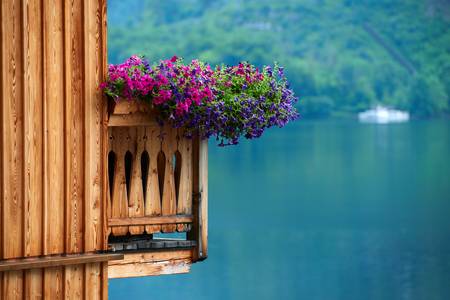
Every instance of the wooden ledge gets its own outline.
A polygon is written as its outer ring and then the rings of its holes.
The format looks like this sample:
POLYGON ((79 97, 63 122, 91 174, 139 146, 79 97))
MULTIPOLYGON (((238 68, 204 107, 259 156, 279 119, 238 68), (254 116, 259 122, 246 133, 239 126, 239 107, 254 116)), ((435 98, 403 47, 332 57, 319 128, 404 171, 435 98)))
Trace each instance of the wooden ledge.
POLYGON ((108 262, 108 279, 119 278, 124 278, 150 276, 156 276, 170 274, 176 274, 187 273, 190 271, 190 267, 193 261, 193 249, 187 250, 179 250, 155 252, 125 254, 124 259, 119 261, 112 261, 108 262))
POLYGON ((108 226, 112 227, 119 226, 142 225, 159 225, 172 224, 193 223, 193 215, 170 215, 172 216, 148 217, 144 217, 122 218, 110 218, 108 221, 108 226))
POLYGON ((46 268, 51 267, 71 265, 91 263, 111 261, 112 260, 120 260, 124 259, 124 255, 119 253, 87 253, 85 254, 78 254, 56 255, 37 257, 14 259, 0 260, 0 272, 21 270, 30 269, 46 268))

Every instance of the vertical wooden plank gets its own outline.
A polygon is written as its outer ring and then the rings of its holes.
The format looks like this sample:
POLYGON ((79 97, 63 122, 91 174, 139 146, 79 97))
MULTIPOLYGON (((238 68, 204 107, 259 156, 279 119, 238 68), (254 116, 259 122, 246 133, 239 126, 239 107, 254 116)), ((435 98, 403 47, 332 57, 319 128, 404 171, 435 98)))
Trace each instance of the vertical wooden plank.
MULTIPOLYGON (((37 256, 42 254, 43 246, 42 224, 43 190, 43 164, 42 160, 43 154, 43 93, 42 44, 42 20, 41 1, 36 1, 24 0, 23 5, 24 69, 25 80, 24 85, 25 156, 25 177, 24 181, 25 185, 24 226, 24 256, 37 256)), ((42 299, 43 273, 41 269, 24 271, 25 288, 24 293, 25 299, 42 299)))
MULTIPOLYGON (((3 258, 21 257, 23 253, 23 218, 24 184, 24 154, 23 93, 23 42, 21 1, 1 1, 2 37, 1 45, 2 53, 2 129, 3 142, 2 146, 2 183, 3 197, 2 218, 3 224, 1 233, 3 258)), ((2 299, 23 299, 23 271, 15 271, 3 274, 2 293, 2 299)))
POLYGON ((83 299, 84 295, 84 265, 71 265, 65 267, 64 288, 64 298, 69 300, 70 299, 83 299))
POLYGON ((63 283, 64 279, 64 267, 53 267, 51 268, 46 268, 44 271, 44 299, 57 299, 55 300, 63 299, 64 295, 64 287, 63 283))
MULTIPOLYGON (((100 8, 101 38, 101 44, 99 45, 102 57, 102 80, 106 80, 107 70, 107 15, 106 17, 107 9, 106 0, 99 0, 100 4, 100 8)), ((102 96, 103 103, 102 110, 102 118, 103 122, 102 133, 103 133, 102 150, 103 151, 102 156, 104 158, 102 162, 103 182, 103 190, 105 190, 106 184, 108 182, 107 178, 108 174, 106 170, 106 163, 108 147, 107 141, 108 135, 108 128, 107 124, 108 118, 108 113, 106 101, 106 97, 102 96)), ((108 234, 103 236, 103 249, 106 250, 108 246, 108 242, 109 231, 108 222, 107 209, 102 209, 102 219, 103 231, 104 233, 108 232, 108 234)), ((104 208, 107 207, 107 198, 103 193, 102 198, 104 208)), ((107 275, 106 278, 106 283, 104 279, 102 284, 107 285, 107 275)))
POLYGON ((25 75, 24 112, 25 134, 25 203, 24 230, 25 256, 36 256, 42 254, 42 197, 43 199, 42 176, 43 169, 42 162, 42 129, 43 131, 42 108, 43 104, 42 97, 42 56, 41 35, 42 31, 41 24, 41 6, 39 1, 24 0, 24 65, 25 75))
POLYGON ((10 272, 5 272, 3 276, 3 298, 1 299, 16 300, 20 300, 24 299, 23 286, 23 271, 8 271, 10 272))
POLYGON ((193 167, 193 205, 194 221, 192 230, 188 234, 189 239, 197 240, 197 251, 194 252, 193 260, 196 261, 204 259, 207 257, 208 230, 208 155, 208 140, 201 141, 197 136, 193 141, 192 159, 193 167))
MULTIPOLYGON (((85 49, 85 101, 86 105, 85 122, 85 155, 86 159, 85 174, 85 251, 103 250, 103 245, 104 235, 102 219, 102 211, 108 208, 103 205, 102 197, 103 179, 102 175, 103 148, 104 128, 102 123, 103 115, 104 100, 101 93, 98 88, 103 78, 104 74, 102 40, 102 10, 101 1, 98 0, 94 1, 87 1, 84 5, 84 27, 85 49)), ((85 280, 84 299, 100 299, 102 286, 101 264, 86 264, 84 276, 85 280)))
MULTIPOLYGON (((158 170, 157 161, 157 156, 161 149, 161 144, 158 137, 160 129, 157 127, 146 127, 146 134, 147 138, 146 140, 145 147, 149 155, 149 171, 147 183, 146 188, 145 211, 145 216, 157 216, 161 215, 161 202, 159 184, 158 170)), ((150 225, 145 228, 146 232, 150 234, 158 232, 162 229, 160 225, 150 225)))
MULTIPOLYGON (((111 166, 110 167, 109 155, 113 148, 113 133, 112 128, 106 128, 107 134, 107 149, 104 149, 105 160, 106 170, 103 176, 106 183, 105 187, 106 189, 106 213, 105 222, 107 226, 108 219, 112 217, 112 194, 111 190, 114 185, 110 183, 110 171, 115 173, 115 169, 111 166)), ((111 232, 111 229, 108 225, 104 230, 108 236, 104 238, 105 242, 105 246, 107 243, 107 239, 111 232)), ((114 176, 113 177, 114 180, 114 176)))
MULTIPOLYGON (((129 133, 127 128, 116 127, 118 128, 113 128, 113 132, 112 149, 116 156, 116 163, 114 175, 113 186, 111 215, 115 218, 120 218, 127 217, 128 213, 128 204, 125 171, 125 157, 128 147, 124 141, 129 140, 129 133)), ((125 235, 128 231, 128 227, 114 227, 111 232, 115 235, 125 235)))
MULTIPOLYGON (((64 253, 64 211, 65 207, 64 154, 64 130, 65 126, 64 119, 64 69, 63 22, 64 18, 63 11, 63 1, 43 0, 44 50, 44 134, 44 206, 43 210, 44 220, 44 255, 64 253)), ((63 268, 48 268, 44 270, 44 295, 46 299, 63 299, 63 268)))
POLYGON ((105 262, 101 264, 102 273, 101 271, 101 275, 102 281, 101 298, 103 300, 107 300, 108 298, 108 262, 105 262))
MULTIPOLYGON (((146 140, 145 131, 145 127, 136 127, 136 146, 133 152, 133 160, 131 178, 129 197, 128 214, 129 217, 139 217, 144 215, 144 197, 142 180, 141 161, 141 156, 144 151, 145 147, 145 138, 146 140)), ((135 235, 144 233, 145 226, 130 226, 129 229, 130 233, 135 235)))
MULTIPOLYGON (((24 186, 23 177, 24 173, 23 130, 23 69, 22 58, 21 5, 20 1, 2 1, 2 25, 3 38, 1 46, 2 50, 3 81, 2 85, 3 99, 3 146, 3 170, 4 174, 3 179, 3 230, 2 234, 3 242, 3 254, 4 258, 8 258, 19 257, 23 255, 23 200, 24 186)), ((14 279, 20 276, 11 276, 10 282, 14 279)))
POLYGON ((198 244, 200 245, 199 250, 199 257, 203 259, 207 257, 208 251, 208 140, 200 140, 199 155, 199 190, 200 194, 199 205, 199 228, 200 232, 198 244))
POLYGON ((100 3, 97 1, 85 1, 84 10, 85 68, 85 138, 85 164, 84 164, 85 176, 85 251, 102 250, 102 242, 103 236, 101 218, 102 203, 101 198, 101 171, 102 151, 101 147, 102 131, 102 96, 98 87, 101 82, 103 74, 102 65, 101 40, 101 21, 100 17, 101 11, 100 3))
MULTIPOLYGON (((65 253, 79 253, 84 251, 84 221, 85 208, 84 201, 86 195, 84 170, 85 166, 85 122, 84 118, 86 111, 85 92, 85 71, 84 67, 85 61, 84 10, 83 0, 64 1, 64 35, 65 97, 65 155, 66 159, 65 170, 65 183, 66 187, 65 196, 66 207, 65 232, 65 253)), ((64 267, 64 298, 69 299, 81 299, 83 295, 84 278, 85 272, 82 265, 64 267)))
MULTIPOLYGON (((162 199, 162 215, 176 215, 176 200, 175 183, 174 174, 173 157, 175 153, 176 145, 176 130, 166 126, 164 129, 166 133, 162 142, 162 149, 165 155, 166 161, 165 167, 164 182, 163 192, 162 199)), ((176 225, 162 225, 162 232, 174 232, 176 229, 176 225)))
POLYGON ((63 34, 62 30, 63 26, 63 8, 62 1, 44 0, 44 66, 45 70, 44 75, 44 97, 46 101, 44 103, 44 130, 45 134, 44 139, 44 162, 45 166, 44 173, 44 178, 45 182, 44 189, 44 254, 56 254, 64 251, 64 174, 64 102, 63 79, 63 34))
POLYGON ((34 269, 30 270, 26 270, 25 273, 25 294, 24 292, 25 299, 43 299, 43 293, 42 289, 43 283, 43 270, 41 269, 34 269))
MULTIPOLYGON (((64 11, 65 21, 64 25, 65 57, 65 97, 66 101, 65 112, 66 124, 65 141, 66 149, 65 153, 66 157, 66 198, 66 253, 75 253, 83 251, 83 233, 84 222, 83 218, 84 180, 84 175, 83 168, 85 163, 84 158, 84 122, 83 118, 84 114, 84 85, 83 68, 84 64, 83 15, 83 5, 81 0, 65 1, 64 11)), ((69 272, 74 269, 68 268, 69 272)))
MULTIPOLYGON (((177 214, 191 214, 192 212, 192 149, 192 139, 187 139, 182 136, 182 132, 179 130, 178 144, 178 150, 181 155, 181 162, 180 179, 178 197, 177 210, 177 214)), ((177 224, 177 231, 187 231, 188 226, 181 224, 177 224)))
POLYGON ((102 279, 102 267, 101 263, 94 263, 90 264, 85 264, 85 282, 84 295, 84 299, 94 300, 101 299, 102 279))

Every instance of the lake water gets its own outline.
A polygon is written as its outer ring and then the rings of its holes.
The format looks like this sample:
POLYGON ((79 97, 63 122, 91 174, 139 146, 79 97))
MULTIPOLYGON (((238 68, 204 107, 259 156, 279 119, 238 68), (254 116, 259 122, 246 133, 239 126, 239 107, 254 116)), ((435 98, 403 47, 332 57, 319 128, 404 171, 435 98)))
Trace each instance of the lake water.
POLYGON ((290 124, 287 128, 270 130, 261 139, 243 143, 236 147, 219 148, 210 140, 209 175, 209 259, 194 265, 190 274, 130 279, 110 280, 110 299, 294 299, 353 300, 450 299, 450 120, 416 121, 404 124, 382 125, 361 124, 349 120, 305 121, 290 124))

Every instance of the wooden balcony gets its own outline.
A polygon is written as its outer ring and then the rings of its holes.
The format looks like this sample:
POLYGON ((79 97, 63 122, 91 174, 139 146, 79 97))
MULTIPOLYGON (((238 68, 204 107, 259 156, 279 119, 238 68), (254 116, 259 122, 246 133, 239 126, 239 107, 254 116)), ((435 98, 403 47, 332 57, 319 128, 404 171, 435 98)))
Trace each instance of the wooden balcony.
POLYGON ((126 254, 123 262, 110 262, 109 271, 109 278, 156 275, 159 271, 163 273, 186 272, 192 262, 207 258, 207 142, 184 138, 182 129, 173 129, 170 125, 160 126, 152 116, 151 110, 147 105, 132 101, 123 100, 112 105, 108 123, 107 202, 109 250, 126 254), (185 233, 183 239, 167 239, 155 236, 172 233, 185 233), (160 267, 167 264, 169 269, 160 267))

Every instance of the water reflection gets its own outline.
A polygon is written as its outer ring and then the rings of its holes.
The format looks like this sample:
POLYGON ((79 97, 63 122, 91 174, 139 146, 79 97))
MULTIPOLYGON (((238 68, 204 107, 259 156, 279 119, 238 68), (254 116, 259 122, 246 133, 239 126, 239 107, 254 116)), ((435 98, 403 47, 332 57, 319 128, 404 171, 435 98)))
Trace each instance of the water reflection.
POLYGON ((450 208, 450 185, 448 181, 450 173, 450 125, 448 121, 424 121, 382 126, 361 125, 352 121, 301 121, 283 130, 272 130, 262 139, 223 149, 212 146, 210 152, 210 259, 194 266, 191 274, 136 279, 114 280, 110 282, 110 298, 192 299, 446 299, 450 293, 450 220, 447 215, 450 208))

